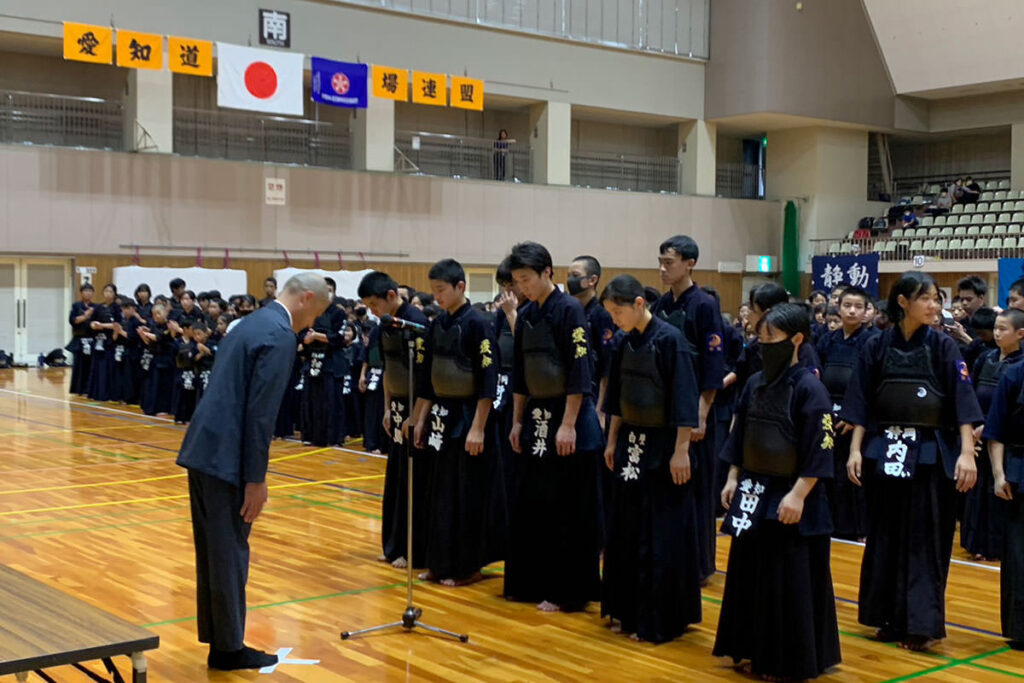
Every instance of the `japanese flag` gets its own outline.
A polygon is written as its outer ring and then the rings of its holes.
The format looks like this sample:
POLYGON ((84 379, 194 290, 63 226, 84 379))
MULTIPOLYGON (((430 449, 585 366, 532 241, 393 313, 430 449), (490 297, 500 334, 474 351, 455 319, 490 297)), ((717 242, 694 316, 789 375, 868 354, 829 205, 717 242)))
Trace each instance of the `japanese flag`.
POLYGON ((223 107, 258 111, 277 114, 300 115, 304 114, 303 80, 304 54, 284 52, 239 46, 217 42, 218 56, 218 106, 223 107))

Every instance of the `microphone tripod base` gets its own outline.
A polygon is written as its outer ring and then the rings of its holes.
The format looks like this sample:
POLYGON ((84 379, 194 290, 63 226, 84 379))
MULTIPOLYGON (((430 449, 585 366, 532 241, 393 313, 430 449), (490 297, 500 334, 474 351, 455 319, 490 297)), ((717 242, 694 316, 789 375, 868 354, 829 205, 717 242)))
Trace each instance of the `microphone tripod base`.
POLYGON ((406 631, 412 631, 418 628, 434 633, 451 637, 465 643, 469 641, 469 636, 465 634, 460 634, 425 624, 419 621, 423 609, 410 606, 403 613, 400 621, 353 631, 344 631, 340 633, 341 640, 347 640, 353 636, 400 627, 406 631))

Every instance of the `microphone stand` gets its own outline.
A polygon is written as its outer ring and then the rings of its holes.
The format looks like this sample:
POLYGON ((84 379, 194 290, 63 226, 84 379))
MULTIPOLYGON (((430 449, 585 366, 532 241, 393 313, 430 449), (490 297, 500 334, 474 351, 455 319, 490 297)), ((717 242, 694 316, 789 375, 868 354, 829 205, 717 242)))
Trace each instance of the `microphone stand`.
MULTIPOLYGON (((419 619, 422 615, 422 608, 416 607, 413 601, 414 570, 413 565, 413 454, 412 438, 405 436, 405 445, 407 465, 407 543, 406 606, 400 620, 376 626, 350 631, 344 631, 340 633, 341 640, 347 640, 351 637, 377 631, 401 627, 405 631, 409 632, 418 628, 457 639, 463 643, 469 642, 469 634, 461 634, 422 623, 419 619)), ((415 338, 412 330, 404 329, 402 331, 408 347, 409 379, 409 416, 413 416, 414 398, 415 338)))

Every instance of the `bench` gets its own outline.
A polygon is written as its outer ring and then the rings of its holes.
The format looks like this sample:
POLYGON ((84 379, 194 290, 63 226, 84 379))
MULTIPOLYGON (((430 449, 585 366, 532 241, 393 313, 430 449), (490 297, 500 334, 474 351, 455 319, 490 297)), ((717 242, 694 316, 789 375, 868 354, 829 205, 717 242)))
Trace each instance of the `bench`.
POLYGON ((18 681, 25 681, 33 670, 44 680, 53 681, 42 669, 66 665, 74 666, 94 680, 105 680, 83 666, 82 662, 101 660, 115 683, 125 682, 110 658, 117 656, 131 657, 133 683, 144 683, 148 674, 144 652, 159 647, 159 636, 0 564, 0 675, 15 674, 18 681))

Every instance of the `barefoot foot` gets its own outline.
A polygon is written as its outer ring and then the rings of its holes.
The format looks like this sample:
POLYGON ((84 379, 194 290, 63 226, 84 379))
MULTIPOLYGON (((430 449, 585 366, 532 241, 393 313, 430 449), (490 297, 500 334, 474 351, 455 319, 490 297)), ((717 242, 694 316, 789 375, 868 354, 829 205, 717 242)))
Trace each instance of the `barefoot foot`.
POLYGON ((400 557, 391 562, 391 563, 394 568, 405 569, 408 565, 406 558, 400 557))
POLYGON ((559 606, 555 604, 545 600, 537 605, 537 609, 540 611, 549 613, 561 611, 559 606))

